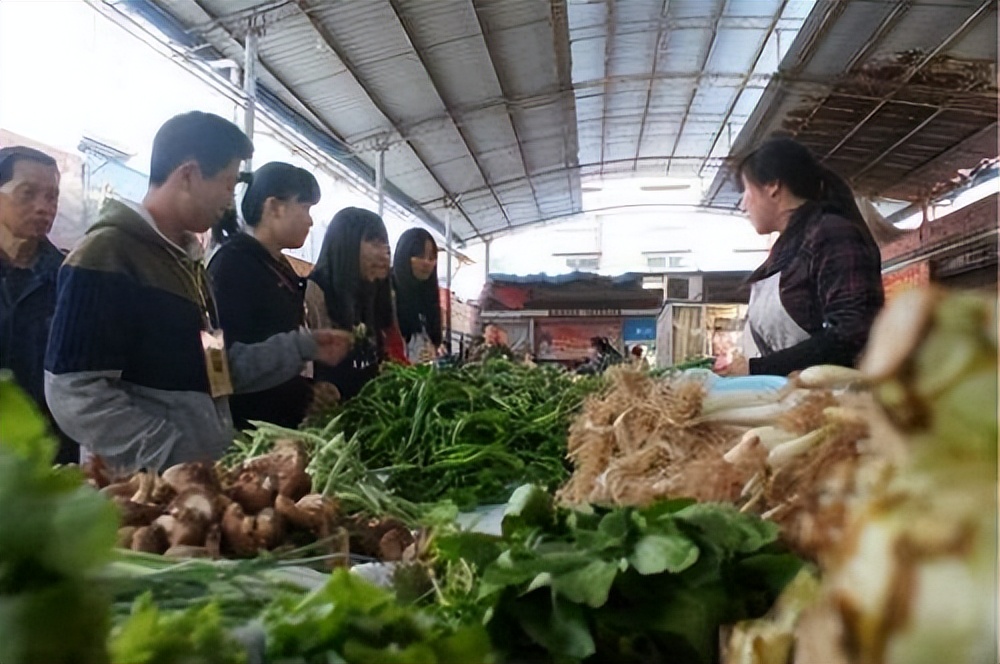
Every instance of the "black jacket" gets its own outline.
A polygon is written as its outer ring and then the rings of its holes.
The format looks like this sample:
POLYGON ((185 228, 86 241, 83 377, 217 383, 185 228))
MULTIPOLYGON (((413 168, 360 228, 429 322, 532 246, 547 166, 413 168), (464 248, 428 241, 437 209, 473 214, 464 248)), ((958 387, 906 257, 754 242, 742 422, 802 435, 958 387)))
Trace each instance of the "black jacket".
MULTIPOLYGON (((44 392, 44 364, 47 344, 56 301, 57 274, 65 257, 63 253, 45 239, 39 246, 39 255, 33 267, 16 275, 15 268, 0 260, 0 369, 10 369, 17 383, 26 391, 45 413, 49 415, 44 392), (13 282, 24 276, 19 294, 14 292, 13 282)), ((56 463, 79 462, 80 447, 60 433, 61 444, 56 463)))
MULTIPOLYGON (((227 346, 237 342, 249 344, 261 342, 274 335, 299 329, 304 323, 304 303, 305 281, 296 274, 287 260, 277 260, 252 235, 240 234, 228 239, 212 257, 208 266, 220 322, 227 346)), ((236 428, 247 429, 249 420, 261 420, 288 427, 297 427, 305 415, 312 396, 312 380, 297 376, 279 386, 259 392, 234 395, 229 400, 236 428)))

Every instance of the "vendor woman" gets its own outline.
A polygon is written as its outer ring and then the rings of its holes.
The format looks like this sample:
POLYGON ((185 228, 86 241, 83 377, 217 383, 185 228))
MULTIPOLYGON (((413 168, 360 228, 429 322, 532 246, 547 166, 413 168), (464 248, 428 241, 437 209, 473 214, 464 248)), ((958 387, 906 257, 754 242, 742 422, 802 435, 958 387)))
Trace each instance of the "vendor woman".
POLYGON ((764 374, 783 375, 818 364, 854 365, 868 338, 870 327, 884 300, 879 249, 856 204, 850 188, 843 179, 819 163, 808 149, 790 138, 772 138, 743 159, 738 170, 743 190, 741 206, 758 234, 779 234, 766 260, 749 278, 752 287, 744 336, 744 355, 718 370, 723 375, 764 374))

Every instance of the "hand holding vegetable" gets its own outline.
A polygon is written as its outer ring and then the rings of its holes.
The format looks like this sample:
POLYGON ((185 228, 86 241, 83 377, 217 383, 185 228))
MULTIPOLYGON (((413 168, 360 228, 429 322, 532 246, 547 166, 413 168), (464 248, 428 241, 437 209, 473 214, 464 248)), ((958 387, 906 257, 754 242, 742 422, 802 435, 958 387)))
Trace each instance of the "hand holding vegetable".
POLYGON ((353 344, 353 335, 349 332, 332 329, 322 329, 312 331, 313 338, 317 345, 317 353, 315 359, 333 366, 339 364, 349 353, 353 344))

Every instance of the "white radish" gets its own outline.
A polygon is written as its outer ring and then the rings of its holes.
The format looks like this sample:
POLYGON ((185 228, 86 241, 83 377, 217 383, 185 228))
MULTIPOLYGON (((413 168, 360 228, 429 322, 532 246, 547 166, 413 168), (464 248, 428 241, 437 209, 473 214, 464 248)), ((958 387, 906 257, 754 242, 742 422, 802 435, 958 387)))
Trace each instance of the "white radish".
POLYGON ((827 433, 826 428, 821 428, 792 440, 781 444, 774 448, 768 455, 768 464, 774 469, 779 469, 787 464, 795 458, 807 452, 823 440, 827 433))
POLYGON ((764 426, 751 429, 744 433, 740 441, 723 456, 726 461, 733 464, 748 460, 754 449, 762 445, 769 451, 781 444, 794 439, 797 435, 775 426, 764 426))
POLYGON ((808 388, 823 388, 830 389, 847 386, 851 384, 865 380, 865 375, 857 369, 835 365, 817 365, 802 370, 798 376, 797 381, 800 386, 808 388))

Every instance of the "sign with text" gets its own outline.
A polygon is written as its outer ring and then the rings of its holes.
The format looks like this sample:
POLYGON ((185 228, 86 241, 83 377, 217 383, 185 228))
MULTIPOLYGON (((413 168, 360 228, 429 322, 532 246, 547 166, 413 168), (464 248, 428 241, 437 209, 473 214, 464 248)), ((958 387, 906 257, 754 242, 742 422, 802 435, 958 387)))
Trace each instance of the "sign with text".
POLYGON ((557 318, 578 317, 621 317, 621 309, 553 309, 548 312, 549 317, 557 318))

